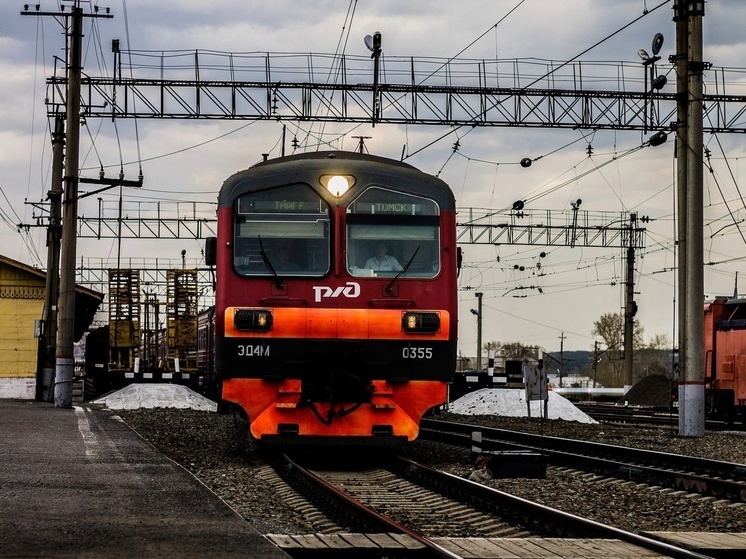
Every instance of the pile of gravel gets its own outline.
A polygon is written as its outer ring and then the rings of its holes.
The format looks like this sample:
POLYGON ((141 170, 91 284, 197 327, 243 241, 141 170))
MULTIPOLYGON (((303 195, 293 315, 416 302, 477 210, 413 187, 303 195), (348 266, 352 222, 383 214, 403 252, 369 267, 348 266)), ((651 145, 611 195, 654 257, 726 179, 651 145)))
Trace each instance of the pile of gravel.
POLYGON ((647 406, 663 408, 668 408, 671 402, 671 396, 672 390, 676 392, 676 387, 670 378, 663 375, 648 375, 631 387, 624 397, 619 400, 620 403, 627 403, 634 406, 647 406))
MULTIPOLYGON (((164 409, 122 410, 118 413, 130 426, 162 452, 183 466, 263 533, 301 534, 319 532, 321 528, 281 498, 262 453, 247 436, 247 426, 241 418, 190 410, 164 409)), ((651 488, 642 490, 633 484, 602 482, 594 477, 551 467, 545 480, 527 479, 491 480, 487 483, 495 488, 630 531, 658 530, 731 532, 746 532, 746 506, 718 503, 711 499, 686 496, 679 497, 651 488)), ((680 438, 673 431, 549 420, 444 414, 439 418, 561 437, 569 437, 702 456, 746 464, 746 436, 732 433, 712 433, 700 438, 680 438)), ((473 471, 467 451, 416 440, 406 452, 412 458, 464 477, 473 471)))

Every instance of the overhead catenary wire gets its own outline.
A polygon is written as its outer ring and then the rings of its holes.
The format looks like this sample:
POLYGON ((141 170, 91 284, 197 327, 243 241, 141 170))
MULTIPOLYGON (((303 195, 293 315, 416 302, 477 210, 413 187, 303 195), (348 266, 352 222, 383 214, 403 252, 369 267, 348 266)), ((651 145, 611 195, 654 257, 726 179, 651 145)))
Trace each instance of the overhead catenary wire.
POLYGON ((13 218, 0 206, 0 219, 12 230, 18 232, 21 236, 22 242, 27 249, 31 258, 41 267, 42 265, 42 261, 35 244, 29 233, 28 229, 25 229, 19 226, 21 219, 18 215, 7 197, 4 189, 0 185, 0 193, 3 199, 8 206, 15 217, 15 223, 13 222, 13 218))
MULTIPOLYGON (((502 17, 499 21, 494 24, 463 48, 456 54, 450 57, 437 68, 418 82, 420 85, 438 72, 438 70, 448 65, 448 63, 462 54, 494 29, 515 11, 519 7, 526 1, 524 0, 519 0, 519 2, 502 17)), ((339 136, 343 137, 343 136, 350 135, 354 130, 356 130, 363 124, 359 123, 339 136)), ((402 156, 402 160, 409 158, 412 154, 403 155, 402 156)), ((384 64, 386 59, 382 57, 384 64)), ((405 150, 409 143, 405 144, 405 150)))
MULTIPOLYGON (((566 61, 537 78, 525 86, 520 88, 522 91, 543 80, 554 73, 613 37, 639 21, 651 13, 672 1, 673 0, 665 0, 650 10, 645 10, 642 15, 634 19, 615 31, 603 38, 566 61)), ((455 127, 404 158, 407 159, 428 148, 462 128, 464 124, 455 127)), ((483 115, 488 111, 495 107, 497 102, 494 102, 472 118, 473 121, 478 117, 483 115)), ((469 134, 469 130, 464 135, 469 134)))
MULTIPOLYGON (((41 46, 41 60, 46 59, 46 54, 43 18, 36 18, 36 34, 34 58, 34 70, 33 75, 37 76, 40 63, 40 44, 41 46)), ((32 104, 31 116, 30 141, 30 147, 28 151, 28 166, 26 192, 26 200, 28 200, 31 189, 34 154, 33 144, 35 135, 36 119, 36 105, 32 104)), ((48 181, 48 175, 49 165, 43 164, 47 157, 46 148, 49 142, 43 141, 42 146, 42 151, 39 158, 40 172, 40 198, 44 197, 44 186, 48 181), (45 177, 45 167, 48 171, 45 177)), ((40 257, 34 240, 28 231, 24 234, 19 229, 23 244, 28 248, 29 256, 41 267, 43 262, 40 257)), ((45 128, 45 140, 51 137, 51 123, 46 123, 45 128)), ((36 99, 37 91, 37 79, 33 79, 32 97, 36 99)), ((3 196, 14 214, 16 213, 3 191, 3 196)), ((4 214, 3 218, 4 222, 8 216, 4 214)), ((21 223, 21 219, 16 223, 21 223)))
MULTIPOLYGON (((357 4, 357 0, 350 0, 343 24, 334 53, 334 59, 337 60, 340 53, 346 52, 346 48, 354 17, 357 4)), ((341 66, 337 66, 336 69, 332 66, 329 70, 326 80, 327 85, 333 80, 335 84, 341 71, 341 66)), ((323 121, 320 127, 320 135, 323 136, 327 124, 323 121)), ((310 127, 303 143, 307 144, 312 128, 310 127)), ((321 144, 317 144, 317 151, 321 144)), ((332 100, 334 95, 334 91, 332 91, 332 100)), ((328 106, 327 113, 331 110, 328 106)), ((320 105, 318 110, 322 110, 320 105)))
MULTIPOLYGON (((745 244, 746 244, 746 238, 740 227, 740 223, 736 219, 725 198, 725 196, 710 161, 710 152, 708 148, 705 155, 707 162, 706 160, 705 166, 709 171, 713 178, 724 202, 731 218, 745 244)), ((746 210, 746 202, 744 199, 732 170, 728 158, 726 157, 724 149, 717 134, 715 134, 714 137, 724 158, 730 176, 737 191, 742 208, 746 210)))
MULTIPOLYGON (((139 129, 137 119, 135 119, 134 128, 136 142, 137 160, 139 163, 139 176, 143 176, 142 163, 142 157, 140 147, 139 129)), ((129 19, 127 7, 127 0, 122 0, 124 18, 126 42, 129 50, 131 43, 129 24, 129 19)), ((130 62, 130 77, 132 77, 132 65, 130 62)))

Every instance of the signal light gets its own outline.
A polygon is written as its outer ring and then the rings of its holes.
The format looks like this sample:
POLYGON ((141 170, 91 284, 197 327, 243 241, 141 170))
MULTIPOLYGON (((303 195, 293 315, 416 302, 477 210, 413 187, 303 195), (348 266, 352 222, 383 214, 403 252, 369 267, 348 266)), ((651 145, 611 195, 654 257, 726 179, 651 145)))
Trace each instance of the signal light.
POLYGON ((273 319, 271 310, 247 309, 236 309, 234 315, 234 329, 244 331, 271 331, 273 324, 273 319))
POLYGON ((405 333, 437 333, 440 329, 440 316, 435 312, 405 312, 402 318, 402 328, 405 333))

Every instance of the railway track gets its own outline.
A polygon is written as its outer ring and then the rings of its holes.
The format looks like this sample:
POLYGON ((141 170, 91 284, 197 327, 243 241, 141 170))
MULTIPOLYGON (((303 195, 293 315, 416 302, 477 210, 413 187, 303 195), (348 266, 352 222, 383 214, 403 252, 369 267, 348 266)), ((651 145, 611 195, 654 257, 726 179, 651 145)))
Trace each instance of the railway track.
MULTIPOLYGON (((674 408, 667 410, 646 407, 632 406, 624 406, 602 403, 586 402, 576 404, 576 407, 594 419, 601 422, 657 427, 665 427, 678 428, 678 410, 674 408)), ((726 421, 711 419, 707 419, 705 425, 706 429, 711 431, 734 430, 745 430, 746 426, 743 422, 726 421)))
MULTIPOLYGON (((323 511, 322 517, 334 521, 325 521, 327 538, 339 533, 348 540, 352 532, 378 537, 396 538, 403 546, 396 554, 386 551, 386 557, 445 557, 455 559, 463 556, 464 542, 509 542, 513 545, 535 546, 538 540, 557 549, 557 556, 563 556, 560 548, 578 550, 577 555, 604 556, 602 543, 612 540, 625 547, 628 557, 648 556, 702 559, 703 555, 534 503, 445 472, 438 471, 408 459, 394 456, 361 465, 336 467, 303 457, 295 458, 284 455, 274 466, 280 477, 300 495, 299 499, 323 511), (595 546, 595 553, 589 552, 595 546)), ((481 545, 484 551, 489 547, 486 543, 481 545)), ((301 556, 309 556, 307 548, 301 556)))
MULTIPOLYGON (((310 491, 294 488, 284 480, 289 465, 274 466, 274 455, 246 445, 245 431, 234 427, 230 417, 170 410, 142 410, 137 412, 122 412, 129 424, 160 449, 192 472, 262 533, 295 557, 362 557, 411 557, 413 553, 393 536, 412 543, 412 538, 390 532, 388 528, 367 529, 350 515, 324 504, 310 491)), ((597 474, 586 474, 550 467, 546 480, 517 479, 491 480, 486 485, 633 532, 680 545, 712 557, 741 557, 746 549, 746 509, 711 499, 694 498, 651 486, 647 487, 597 474)), ((633 558, 644 556, 640 548, 616 540, 555 538, 544 536, 521 538, 433 537, 434 542, 464 557, 495 558, 538 556, 544 557, 633 558)), ((469 461, 469 449, 422 440, 406 450, 406 455, 415 460, 450 472, 461 478, 468 477, 474 470, 469 461)), ((305 463, 309 470, 350 470, 339 456, 336 468, 305 463)), ((723 454, 739 456, 742 437, 723 435, 728 444, 740 446, 736 451, 723 454)), ((602 429, 610 435, 605 441, 629 440, 614 429, 602 429)), ((554 434, 566 431, 555 424, 541 425, 554 434)), ((586 427, 568 425, 568 432, 584 433, 586 427)), ((663 442, 642 433, 642 440, 656 445, 663 442)), ((379 467, 381 462, 369 459, 365 467, 379 467)), ((539 423, 531 421, 525 427, 539 428, 539 423)), ((333 450, 329 448, 318 456, 330 456, 333 450)), ((525 423, 505 421, 501 424, 520 425, 525 423)), ((340 456, 358 456, 348 450, 340 456)))
POLYGON ((538 451, 546 456, 549 464, 574 469, 580 469, 601 475, 680 490, 737 502, 746 502, 746 465, 683 455, 569 439, 449 422, 423 419, 420 438, 447 443, 467 448, 473 446, 473 433, 479 433, 481 447, 483 451, 520 450, 538 451))

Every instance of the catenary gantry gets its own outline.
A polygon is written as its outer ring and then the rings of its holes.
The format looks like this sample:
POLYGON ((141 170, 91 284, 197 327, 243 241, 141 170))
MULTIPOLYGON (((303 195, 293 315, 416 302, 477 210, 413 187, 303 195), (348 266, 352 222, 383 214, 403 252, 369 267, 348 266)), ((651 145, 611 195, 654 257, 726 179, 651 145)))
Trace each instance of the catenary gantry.
MULTIPOLYGON (((628 62, 564 62, 536 59, 494 60, 385 57, 379 81, 371 83, 372 61, 366 56, 280 53, 223 53, 211 51, 144 52, 116 50, 113 76, 82 76, 82 114, 86 117, 292 121, 359 122, 469 126, 508 126, 632 130, 648 131, 676 127, 676 92, 647 88, 647 67, 628 62)), ((707 93, 704 97, 704 132, 746 132, 746 88, 743 69, 709 67, 707 93)), ((47 114, 57 117, 65 113, 66 76, 54 76, 48 79, 47 114)), ((661 75, 670 74, 673 67, 661 65, 661 75)))

